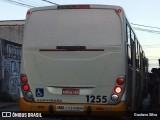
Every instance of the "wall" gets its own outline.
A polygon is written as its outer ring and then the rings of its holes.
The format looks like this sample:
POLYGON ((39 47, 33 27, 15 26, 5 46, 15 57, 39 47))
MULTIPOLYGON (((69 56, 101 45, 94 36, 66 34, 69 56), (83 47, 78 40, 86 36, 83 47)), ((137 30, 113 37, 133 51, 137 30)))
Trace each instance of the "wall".
POLYGON ((24 25, 24 21, 23 20, 21 21, 0 21, 0 100, 4 99, 5 100, 17 100, 19 96, 19 85, 20 69, 21 51, 21 47, 23 36, 24 25))
POLYGON ((6 96, 4 97, 10 97, 5 99, 10 99, 10 98, 15 100, 18 99, 20 91, 19 87, 20 87, 19 81, 20 75, 20 68, 21 62, 20 64, 21 56, 21 47, 23 47, 19 44, 11 42, 6 40, 0 39, 1 43, 1 55, 2 71, 2 94, 6 96))
POLYGON ((24 25, 0 25, 0 38, 3 39, 16 43, 22 44, 23 34, 24 25))

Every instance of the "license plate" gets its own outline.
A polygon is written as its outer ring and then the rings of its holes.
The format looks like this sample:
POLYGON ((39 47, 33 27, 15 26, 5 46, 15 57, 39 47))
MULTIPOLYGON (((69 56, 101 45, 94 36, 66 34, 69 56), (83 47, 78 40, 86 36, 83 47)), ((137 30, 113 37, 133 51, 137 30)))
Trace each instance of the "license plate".
POLYGON ((84 110, 84 106, 77 106, 63 105, 57 105, 56 107, 56 111, 64 111, 68 112, 66 111, 71 112, 83 112, 84 110))
POLYGON ((65 95, 79 95, 80 93, 80 89, 78 88, 63 88, 62 90, 62 94, 65 95))

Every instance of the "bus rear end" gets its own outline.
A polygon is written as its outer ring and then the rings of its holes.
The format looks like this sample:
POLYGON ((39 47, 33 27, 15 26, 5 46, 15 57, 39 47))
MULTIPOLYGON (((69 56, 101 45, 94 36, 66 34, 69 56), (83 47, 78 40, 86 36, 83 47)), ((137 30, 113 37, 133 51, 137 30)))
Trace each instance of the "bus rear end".
POLYGON ((125 94, 126 79, 125 76, 125 57, 123 37, 123 25, 122 8, 110 6, 86 5, 70 5, 68 6, 60 6, 40 8, 31 9, 31 10, 27 12, 26 26, 25 27, 22 58, 21 77, 21 84, 22 88, 21 97, 19 101, 21 111, 32 111, 49 112, 55 114, 91 114, 95 115, 96 111, 102 113, 106 114, 107 111, 126 111, 125 94))

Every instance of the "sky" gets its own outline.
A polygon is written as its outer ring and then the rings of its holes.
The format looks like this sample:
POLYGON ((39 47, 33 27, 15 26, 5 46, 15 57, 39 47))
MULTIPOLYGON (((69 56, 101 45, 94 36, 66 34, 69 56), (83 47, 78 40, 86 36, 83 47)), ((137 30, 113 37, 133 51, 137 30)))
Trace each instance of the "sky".
MULTIPOLYGON (((123 7, 123 8, 130 23, 138 24, 140 25, 151 26, 149 27, 144 27, 131 24, 143 49, 147 58, 149 59, 149 70, 154 67, 159 67, 158 59, 160 59, 160 16, 159 9, 160 1, 158 0, 109 0, 48 0, 50 1, 61 5, 64 4, 94 4, 113 5, 117 5, 123 7), (147 30, 151 30, 150 32, 140 31, 141 30, 136 30, 135 27, 139 27, 139 28, 147 30), (150 28, 152 27, 158 27, 156 28, 150 28), (159 32, 154 32, 157 31, 159 32)), ((26 13, 29 8, 30 7, 24 7, 8 3, 9 0, 0 0, 0 21, 7 20, 24 20, 26 15, 26 13)), ((53 5, 48 3, 41 0, 15 0, 13 1, 21 2, 25 2, 31 4, 29 5, 38 6, 46 6, 53 5)))

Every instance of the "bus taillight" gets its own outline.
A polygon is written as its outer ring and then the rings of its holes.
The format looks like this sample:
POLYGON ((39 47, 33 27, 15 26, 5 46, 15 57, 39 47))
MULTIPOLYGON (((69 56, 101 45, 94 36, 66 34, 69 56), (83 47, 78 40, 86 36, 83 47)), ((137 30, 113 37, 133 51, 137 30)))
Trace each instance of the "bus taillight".
POLYGON ((119 85, 123 85, 125 81, 125 78, 123 77, 119 77, 117 80, 117 84, 119 85))
POLYGON ((120 94, 122 92, 122 88, 120 86, 116 86, 114 89, 114 91, 116 94, 120 94))
POLYGON ((27 77, 25 76, 21 76, 21 82, 24 83, 28 82, 27 77))
POLYGON ((22 88, 24 91, 28 91, 29 89, 29 85, 28 84, 24 84, 22 88))
POLYGON ((33 101, 33 99, 34 101, 33 96, 28 83, 28 79, 26 75, 24 74, 22 74, 20 78, 21 87, 23 96, 26 101, 33 101))
POLYGON ((114 85, 111 97, 111 99, 114 103, 118 103, 121 99, 125 91, 125 84, 126 80, 124 75, 120 76, 115 80, 115 85, 114 85))

